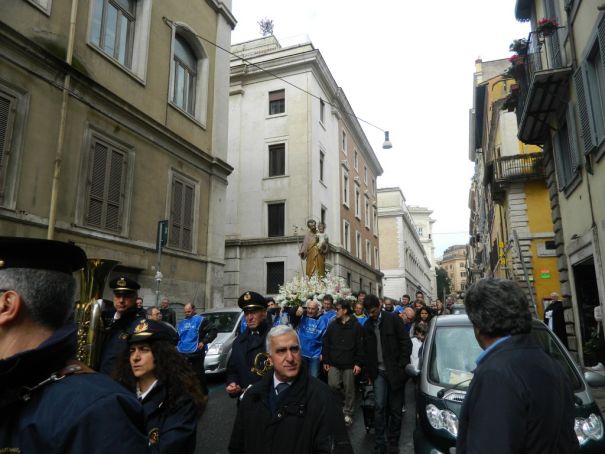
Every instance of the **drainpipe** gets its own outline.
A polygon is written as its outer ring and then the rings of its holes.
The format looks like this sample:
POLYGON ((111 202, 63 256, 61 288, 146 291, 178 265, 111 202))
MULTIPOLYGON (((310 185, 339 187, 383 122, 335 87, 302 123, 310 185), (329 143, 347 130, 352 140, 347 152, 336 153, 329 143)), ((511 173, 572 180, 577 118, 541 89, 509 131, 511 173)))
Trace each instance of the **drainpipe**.
POLYGON ((75 31, 78 3, 79 0, 72 0, 69 29, 67 48, 65 61, 68 66, 64 79, 62 93, 62 99, 60 115, 60 119, 54 165, 54 169, 49 212, 47 239, 53 239, 55 229, 60 179, 61 165, 63 152, 67 111, 67 105, 71 80, 70 69, 72 63, 75 40, 75 31))

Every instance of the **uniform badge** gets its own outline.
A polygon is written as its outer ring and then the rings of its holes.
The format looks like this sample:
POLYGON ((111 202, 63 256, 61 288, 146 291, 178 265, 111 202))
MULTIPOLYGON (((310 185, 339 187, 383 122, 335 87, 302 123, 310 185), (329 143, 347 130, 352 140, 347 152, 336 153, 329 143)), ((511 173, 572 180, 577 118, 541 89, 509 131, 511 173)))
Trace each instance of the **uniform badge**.
POLYGON ((142 319, 136 327, 135 326, 134 332, 138 334, 139 333, 147 331, 148 327, 148 325, 145 319, 142 319))
POLYGON ((117 281, 116 285, 120 287, 124 287, 128 284, 127 283, 124 277, 122 277, 117 281))
POLYGON ((159 432, 159 428, 153 428, 149 431, 148 436, 150 445, 154 445, 158 443, 159 441, 160 436, 159 432))
POLYGON ((119 339, 124 341, 128 339, 128 333, 126 331, 122 331, 119 335, 119 339))
POLYGON ((245 301, 248 301, 252 299, 252 297, 250 293, 248 292, 246 292, 243 297, 244 302, 245 301))

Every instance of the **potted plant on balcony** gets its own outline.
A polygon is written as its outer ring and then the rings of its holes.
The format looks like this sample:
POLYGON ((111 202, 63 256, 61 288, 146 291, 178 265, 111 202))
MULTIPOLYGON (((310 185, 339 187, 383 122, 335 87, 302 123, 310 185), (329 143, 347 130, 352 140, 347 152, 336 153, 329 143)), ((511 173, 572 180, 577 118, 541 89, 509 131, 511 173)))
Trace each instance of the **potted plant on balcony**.
POLYGON ((514 66, 521 66, 523 65, 525 60, 525 56, 524 55, 514 54, 507 60, 514 66))
POLYGON ((523 38, 519 39, 515 39, 511 44, 510 43, 509 50, 521 56, 523 56, 527 55, 527 51, 528 45, 527 39, 523 38))
POLYGON ((542 18, 538 23, 536 30, 537 33, 543 36, 549 36, 553 35, 560 26, 556 19, 550 18, 542 18))

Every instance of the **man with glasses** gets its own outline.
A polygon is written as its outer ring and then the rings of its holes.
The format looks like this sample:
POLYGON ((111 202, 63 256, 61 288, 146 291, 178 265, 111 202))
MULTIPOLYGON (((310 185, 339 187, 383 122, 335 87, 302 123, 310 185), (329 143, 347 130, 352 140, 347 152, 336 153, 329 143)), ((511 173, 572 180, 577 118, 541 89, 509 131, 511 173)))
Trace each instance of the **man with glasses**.
POLYGON ((85 267, 86 256, 83 250, 73 244, 39 239, 0 237, 0 416, 0 452, 4 453, 97 454, 109 452, 147 453, 148 441, 144 431, 144 416, 142 408, 132 393, 103 374, 96 373, 76 359, 76 325, 67 321, 73 313, 75 281, 71 273, 85 267))
POLYGON ((229 445, 229 453, 234 454, 269 452, 295 453, 306 454, 319 453, 352 454, 353 452, 338 404, 330 390, 324 383, 307 373, 306 366, 301 357, 300 341, 295 330, 287 325, 281 325, 270 329, 266 339, 266 349, 273 365, 273 371, 268 373, 245 393, 238 410, 229 445))

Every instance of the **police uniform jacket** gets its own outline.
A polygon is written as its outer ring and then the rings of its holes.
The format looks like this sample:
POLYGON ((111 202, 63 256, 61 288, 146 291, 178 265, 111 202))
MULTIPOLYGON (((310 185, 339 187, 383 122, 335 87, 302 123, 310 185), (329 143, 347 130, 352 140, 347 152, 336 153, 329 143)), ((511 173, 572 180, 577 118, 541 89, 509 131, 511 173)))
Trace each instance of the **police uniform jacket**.
POLYGON ((186 393, 174 397, 175 401, 168 409, 167 401, 168 397, 166 387, 159 380, 145 397, 142 402, 147 422, 147 430, 150 446, 150 453, 155 454, 189 454, 194 453, 196 445, 196 435, 198 418, 196 408, 191 397, 186 393))
POLYGON ((258 329, 258 334, 253 335, 249 328, 235 339, 233 343, 232 352, 227 366, 226 379, 226 383, 236 383, 243 389, 250 385, 259 381, 261 377, 250 370, 254 364, 254 360, 257 354, 262 352, 266 352, 266 336, 270 328, 269 323, 265 319, 260 325, 258 329))
POLYGON ((109 312, 103 315, 105 320, 110 320, 110 326, 105 337, 101 353, 99 372, 109 375, 112 374, 117 358, 123 350, 128 345, 126 340, 128 335, 128 330, 137 318, 136 308, 132 308, 124 313, 119 319, 113 319, 113 314, 115 314, 115 310, 109 312))
POLYGON ((49 454, 100 454, 124 452, 139 453, 147 452, 147 439, 144 434, 144 417, 142 407, 131 393, 105 375, 92 372, 67 375, 61 380, 50 382, 31 391, 29 401, 19 399, 20 389, 24 386, 32 388, 66 366, 69 359, 74 358, 76 346, 75 326, 69 325, 58 330, 47 340, 35 349, 26 351, 0 361, 0 452, 42 453, 49 454))
POLYGON ((541 349, 529 335, 514 335, 488 352, 478 364, 461 410, 456 452, 461 453, 563 453, 578 452, 578 442, 574 430, 574 408, 573 391, 559 364, 541 349))
POLYGON ((377 339, 374 328, 375 323, 370 317, 363 326, 364 346, 364 364, 368 377, 373 380, 378 376, 378 369, 377 342, 381 342, 384 366, 386 378, 390 385, 394 389, 398 389, 404 386, 406 380, 405 367, 410 361, 410 357, 412 349, 412 345, 410 337, 405 331, 401 318, 394 314, 381 310, 379 322, 380 339, 377 339))
POLYGON ((256 384, 246 392, 239 406, 229 445, 229 453, 234 454, 306 454, 317 453, 352 454, 353 452, 344 423, 341 409, 330 389, 326 384, 315 378, 310 376, 303 362, 298 376, 289 388, 276 397, 273 385, 273 373, 268 373, 256 384), (270 399, 280 399, 274 402, 270 399))

